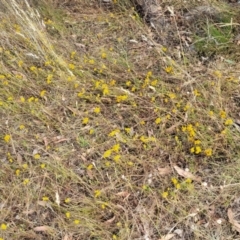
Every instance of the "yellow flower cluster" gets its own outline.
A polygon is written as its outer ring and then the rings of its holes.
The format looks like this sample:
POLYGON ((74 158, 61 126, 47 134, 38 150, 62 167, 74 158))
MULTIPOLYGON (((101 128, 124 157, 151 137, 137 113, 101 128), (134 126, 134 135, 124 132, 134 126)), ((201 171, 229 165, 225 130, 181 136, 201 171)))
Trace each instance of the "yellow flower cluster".
POLYGON ((190 138, 194 138, 196 135, 195 129, 194 128, 192 124, 188 124, 187 126, 183 126, 182 129, 183 132, 187 132, 187 133, 190 138))
POLYGON ((176 189, 180 189, 181 187, 181 186, 177 179, 176 178, 172 178, 171 180, 174 185, 176 189))
POLYGON ((126 95, 120 95, 116 97, 116 100, 118 103, 123 101, 127 100, 128 96, 126 95))
POLYGON ((4 136, 4 141, 7 143, 9 143, 11 139, 11 136, 8 134, 4 136))
POLYGON ((106 150, 103 155, 103 158, 109 158, 113 152, 118 153, 120 149, 120 145, 118 144, 114 144, 116 145, 113 145, 111 149, 106 150))
POLYGON ((192 153, 198 154, 202 152, 202 150, 200 146, 195 146, 196 147, 192 147, 190 150, 191 154, 192 153))
POLYGON ((166 73, 171 74, 169 73, 173 73, 173 67, 171 66, 167 66, 165 69, 166 73))
POLYGON ((114 136, 121 131, 118 129, 116 129, 112 131, 108 134, 109 137, 113 137, 114 136))

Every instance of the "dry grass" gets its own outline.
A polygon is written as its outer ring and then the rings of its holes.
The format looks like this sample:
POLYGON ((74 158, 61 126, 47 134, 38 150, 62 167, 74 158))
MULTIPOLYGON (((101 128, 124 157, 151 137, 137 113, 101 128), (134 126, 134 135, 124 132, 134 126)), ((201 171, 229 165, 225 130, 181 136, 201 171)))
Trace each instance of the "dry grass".
POLYGON ((100 239, 168 239, 202 239, 240 239, 228 220, 227 210, 238 196, 240 184, 239 113, 239 64, 230 62, 227 56, 217 57, 206 65, 202 64, 196 56, 185 54, 185 59, 175 57, 184 53, 179 48, 164 46, 154 41, 152 32, 141 20, 128 1, 114 4, 112 10, 101 9, 96 1, 81 0, 60 2, 56 1, 39 1, 35 9, 26 1, 2 0, 0 20, 1 33, 0 52, 1 56, 0 91, 0 151, 1 155, 0 184, 0 206, 1 214, 0 239, 100 239), (179 175, 174 166, 189 170, 197 179, 188 175, 184 177, 179 175))

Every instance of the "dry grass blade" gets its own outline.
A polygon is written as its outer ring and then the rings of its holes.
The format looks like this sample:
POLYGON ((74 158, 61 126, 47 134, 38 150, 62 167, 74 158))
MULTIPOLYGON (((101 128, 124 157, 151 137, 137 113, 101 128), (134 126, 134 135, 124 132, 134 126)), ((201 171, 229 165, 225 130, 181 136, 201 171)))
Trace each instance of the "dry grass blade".
POLYGON ((37 232, 52 232, 53 230, 54 229, 48 226, 37 226, 39 227, 34 227, 33 230, 37 232))
POLYGON ((169 174, 173 171, 172 170, 170 167, 167 167, 163 168, 159 168, 157 169, 159 174, 162 176, 164 176, 169 174))
POLYGON ((55 195, 55 202, 56 202, 59 207, 60 205, 60 197, 58 192, 56 192, 55 195))
POLYGON ((112 218, 105 221, 104 223, 107 224, 112 224, 116 217, 114 215, 112 218))
POLYGON ((240 225, 234 218, 234 214, 231 208, 229 208, 227 213, 229 220, 229 222, 233 225, 234 229, 240 233, 240 225))
POLYGON ((188 178, 195 181, 200 182, 201 182, 201 177, 198 177, 189 172, 184 170, 181 168, 177 166, 174 166, 174 168, 179 175, 185 178, 188 178))
POLYGON ((175 235, 176 234, 168 234, 159 239, 160 240, 168 240, 172 239, 175 235))
POLYGON ((71 236, 68 234, 66 234, 63 238, 62 240, 72 240, 73 239, 72 236, 71 236))

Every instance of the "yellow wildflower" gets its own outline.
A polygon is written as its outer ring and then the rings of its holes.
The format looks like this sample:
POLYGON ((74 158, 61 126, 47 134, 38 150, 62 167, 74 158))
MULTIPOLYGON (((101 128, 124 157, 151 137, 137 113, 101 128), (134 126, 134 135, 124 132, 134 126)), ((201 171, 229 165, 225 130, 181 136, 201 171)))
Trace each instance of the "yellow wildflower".
POLYGON ((2 223, 0 228, 2 229, 0 230, 6 230, 7 229, 7 225, 4 223, 2 223))
POLYGON ((162 193, 162 197, 165 198, 167 198, 169 194, 166 190, 165 192, 162 193))
POLYGON ((49 201, 49 197, 45 196, 43 196, 42 199, 44 201, 49 201))
POLYGON ((131 84, 131 81, 127 81, 126 84, 126 86, 131 86, 132 82, 131 84))
POLYGON ((68 64, 69 69, 74 70, 75 69, 75 65, 70 63, 69 66, 68 64))
POLYGON ((19 176, 20 174, 20 170, 18 168, 15 172, 16 176, 19 176))
POLYGON ((190 109, 190 105, 188 104, 186 104, 184 108, 184 111, 186 111, 190 109))
POLYGON ((76 80, 76 76, 72 75, 74 76, 68 76, 67 79, 68 82, 71 82, 76 80))
POLYGON ((110 86, 114 86, 116 84, 116 80, 111 80, 109 84, 110 86))
POLYGON ((201 143, 201 141, 199 140, 195 140, 194 143, 196 145, 200 145, 201 143))
POLYGON ((173 71, 173 70, 172 66, 169 66, 165 68, 166 73, 172 73, 173 71))
POLYGON ((102 205, 101 203, 101 208, 104 209, 105 209, 107 205, 104 203, 102 205))
POLYGON ((225 111, 221 110, 220 112, 220 116, 222 119, 226 118, 226 114, 227 115, 225 111))
POLYGON ((112 147, 112 151, 117 152, 119 152, 120 146, 121 145, 117 144, 112 147))
POLYGON ((109 89, 107 85, 108 84, 103 84, 102 88, 103 90, 103 94, 104 96, 109 94, 109 89))
POLYGON ((49 25, 53 24, 53 21, 49 19, 47 20, 46 20, 43 22, 47 25, 49 25))
POLYGON ((73 59, 75 57, 76 53, 75 51, 72 51, 70 55, 71 59, 73 59))
POLYGON ((51 74, 50 73, 47 77, 46 82, 47 80, 47 84, 50 84, 52 81, 53 75, 51 74))
POLYGON ((116 101, 119 102, 125 101, 128 97, 127 95, 120 95, 116 97, 116 101))
POLYGON ((201 94, 199 93, 197 89, 196 88, 193 92, 195 96, 201 96, 201 94))
POLYGON ((213 73, 219 78, 223 77, 222 76, 222 73, 219 71, 217 70, 213 73))
POLYGON ((113 160, 117 163, 119 162, 121 156, 119 155, 115 155, 117 156, 114 156, 113 160))
POLYGON ((105 164, 106 167, 108 167, 112 164, 108 161, 106 161, 105 164))
POLYGON ((25 98, 22 96, 21 95, 20 100, 21 102, 25 102, 25 98))
POLYGON ((24 125, 20 125, 19 128, 21 130, 22 130, 26 127, 24 125))
POLYGON ((209 116, 213 116, 214 114, 214 112, 212 111, 210 111, 208 112, 209 116))
POLYGON ((184 181, 189 184, 192 183, 192 179, 188 178, 184 181))
POLYGON ((114 130, 107 135, 111 137, 112 137, 116 135, 116 134, 120 132, 120 130, 118 129, 116 129, 114 130))
POLYGON ((26 185, 28 184, 30 180, 28 179, 24 179, 23 184, 26 185))
POLYGON ((204 151, 204 152, 206 156, 212 156, 212 149, 209 148, 204 151))
POLYGON ((198 154, 202 152, 200 151, 202 151, 200 146, 196 146, 195 149, 195 153, 198 154))
POLYGON ((165 52, 167 52, 167 48, 166 47, 162 47, 162 51, 165 52))
POLYGON ((186 130, 187 130, 190 137, 194 137, 196 135, 193 127, 192 124, 188 124, 186 128, 186 130))
POLYGON ((7 134, 7 135, 4 136, 4 141, 7 143, 9 143, 11 139, 11 136, 7 134))
POLYGON ((152 72, 150 71, 149 71, 146 76, 146 78, 148 78, 152 76, 152 72))
POLYGON ((94 195, 96 198, 100 196, 101 195, 101 191, 99 190, 95 190, 94 193, 94 195))
POLYGON ((88 124, 89 120, 88 116, 87 118, 86 116, 84 119, 83 117, 82 124, 86 124, 84 125, 88 124))
POLYGON ((35 99, 33 96, 29 98, 28 99, 29 104, 30 103, 34 101, 35 99))
POLYGON ((226 123, 223 123, 227 126, 228 126, 233 124, 233 120, 229 118, 224 122, 226 123))
POLYGON ((103 155, 103 158, 107 158, 110 157, 111 153, 112 153, 112 149, 108 149, 110 150, 106 150, 103 155))
POLYGON ((136 91, 136 87, 134 85, 131 89, 132 92, 135 92, 136 91))
POLYGON ((222 135, 225 135, 227 133, 227 129, 223 129, 221 132, 222 135))
POLYGON ((193 146, 190 150, 191 153, 194 153, 195 152, 195 148, 193 146))
POLYGON ((78 225, 80 222, 80 220, 76 219, 75 221, 74 219, 74 224, 78 225))
POLYGON ((105 52, 104 51, 101 55, 102 60, 103 59, 106 59, 107 56, 105 52))
POLYGON ((132 161, 128 161, 127 163, 129 166, 133 166, 133 162, 132 161))
POLYGON ((51 65, 51 61, 46 61, 45 64, 45 66, 50 66, 51 65))
POLYGON ((93 164, 89 164, 87 167, 87 170, 92 170, 93 166, 93 164))
POLYGON ((70 218, 70 214, 71 216, 70 212, 66 212, 65 214, 66 218, 70 218))
POLYGON ((43 90, 40 92, 40 96, 43 97, 45 95, 46 91, 47 90, 43 90))
POLYGON ((161 120, 161 118, 157 118, 155 121, 156 124, 160 124, 161 120))
POLYGON ((33 158, 34 156, 34 160, 35 158, 36 160, 40 159, 40 154, 34 154, 33 158))
POLYGON ((176 189, 180 189, 181 187, 182 186, 178 183, 175 185, 176 189))
POLYGON ((96 107, 96 109, 95 107, 93 111, 95 111, 93 112, 97 114, 100 113, 101 110, 100 107, 96 107))
POLYGON ((176 98, 176 94, 174 93, 170 93, 168 94, 167 94, 170 99, 175 99, 176 98))
POLYGON ((131 128, 125 128, 124 131, 125 129, 126 133, 130 134, 131 130, 131 128))
POLYGON ((143 143, 147 143, 148 142, 148 138, 144 136, 141 136, 140 139, 143 143))
POLYGON ((69 198, 67 198, 63 201, 66 203, 70 203, 71 199, 69 198))
POLYGON ((28 164, 26 163, 21 166, 25 169, 29 168, 28 167, 28 164))
POLYGON ((21 67, 22 67, 23 63, 23 61, 21 60, 19 61, 18 62, 18 66, 21 67))
POLYGON ((151 82, 151 86, 156 86, 158 82, 158 80, 156 79, 151 82))
POLYGON ((178 180, 176 178, 172 178, 171 180, 174 185, 178 184, 178 180))
POLYGON ((37 70, 38 69, 34 66, 31 66, 30 69, 31 71, 36 72, 37 70))
POLYGON ((43 170, 45 168, 46 164, 42 163, 41 165, 40 163, 40 166, 43 170))
POLYGON ((187 128, 186 126, 182 126, 182 131, 185 132, 186 132, 187 128))

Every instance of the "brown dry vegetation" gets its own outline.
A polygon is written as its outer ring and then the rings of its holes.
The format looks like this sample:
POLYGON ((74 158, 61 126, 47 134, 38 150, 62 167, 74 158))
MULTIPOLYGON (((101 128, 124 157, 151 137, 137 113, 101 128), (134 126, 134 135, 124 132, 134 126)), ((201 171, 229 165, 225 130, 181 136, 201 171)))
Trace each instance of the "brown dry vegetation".
POLYGON ((67 240, 84 239, 99 240, 104 239, 185 240, 201 239, 212 240, 240 239, 238 220, 240 180, 240 128, 239 45, 238 34, 239 28, 238 5, 221 1, 170 1, 156 1, 153 9, 143 1, 115 1, 107 3, 93 0, 35 1, 0 0, 0 26, 1 30, 0 47, 0 117, 1 121, 0 138, 1 167, 0 172, 0 239, 56 239, 67 240))

